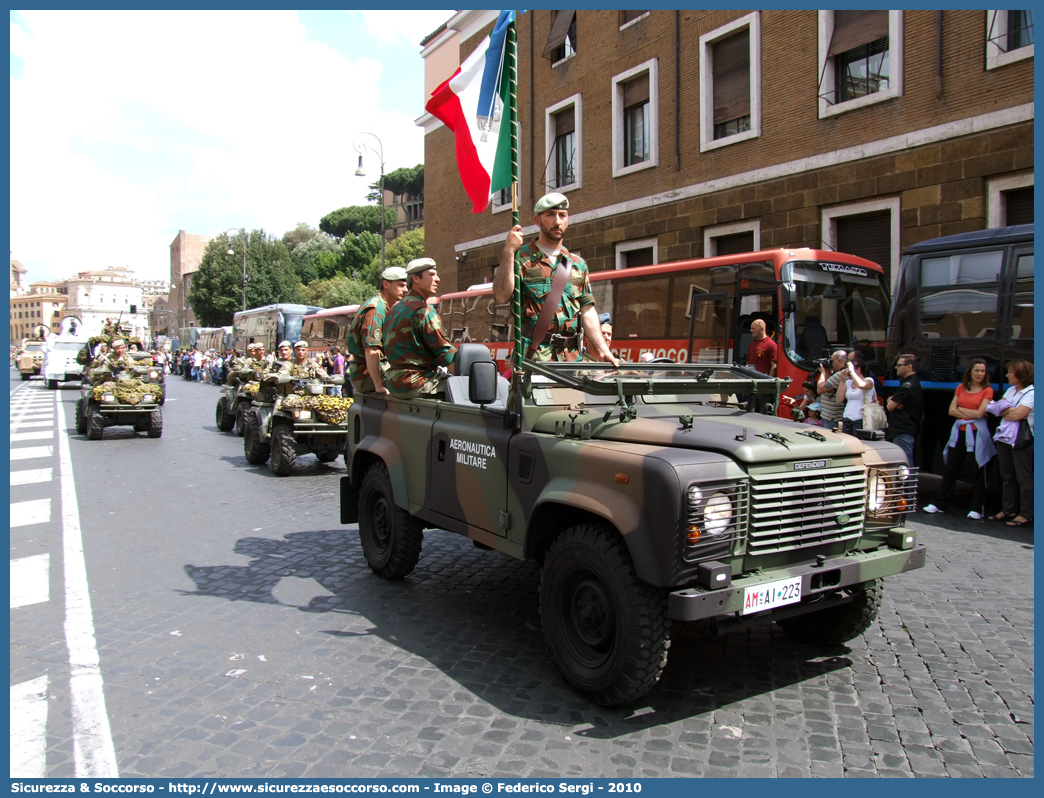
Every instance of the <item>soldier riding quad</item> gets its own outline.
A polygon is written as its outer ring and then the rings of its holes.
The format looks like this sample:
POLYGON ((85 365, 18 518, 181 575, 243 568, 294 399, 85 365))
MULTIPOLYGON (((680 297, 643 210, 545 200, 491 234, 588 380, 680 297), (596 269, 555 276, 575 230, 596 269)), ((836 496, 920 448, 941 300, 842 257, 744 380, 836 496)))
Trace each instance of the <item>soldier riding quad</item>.
POLYGON ((331 462, 345 452, 348 431, 347 412, 353 400, 325 394, 331 386, 343 384, 343 377, 334 377, 327 383, 296 378, 286 374, 277 374, 274 379, 278 385, 291 385, 303 394, 291 393, 285 396, 271 397, 271 402, 255 399, 247 416, 244 437, 244 452, 248 462, 259 465, 270 458, 270 468, 277 476, 286 476, 291 473, 299 454, 312 453, 323 463, 331 462))
POLYGON ((458 375, 447 379, 445 400, 362 394, 349 411, 349 475, 341 479, 341 523, 358 523, 363 552, 373 572, 387 579, 405 578, 419 561, 423 528, 439 528, 469 536, 479 545, 542 564, 539 604, 545 639, 558 670, 572 687, 599 705, 614 705, 638 698, 655 686, 666 663, 671 622, 701 622, 720 630, 773 621, 801 641, 836 645, 866 632, 880 611, 884 577, 924 566, 925 548, 903 521, 915 508, 916 475, 899 448, 868 431, 862 439, 730 406, 721 397, 754 393, 773 401, 785 383, 737 366, 680 364, 527 363, 517 389, 509 391, 485 347, 466 343, 457 354, 458 375))
POLYGON ((151 355, 132 351, 129 355, 139 363, 112 381, 106 369, 96 369, 87 374, 81 389, 81 398, 77 400, 75 413, 77 434, 86 434, 89 440, 101 440, 104 428, 110 426, 132 426, 136 432, 146 432, 149 438, 160 438, 162 434, 162 406, 165 400, 163 370, 151 364, 151 355))

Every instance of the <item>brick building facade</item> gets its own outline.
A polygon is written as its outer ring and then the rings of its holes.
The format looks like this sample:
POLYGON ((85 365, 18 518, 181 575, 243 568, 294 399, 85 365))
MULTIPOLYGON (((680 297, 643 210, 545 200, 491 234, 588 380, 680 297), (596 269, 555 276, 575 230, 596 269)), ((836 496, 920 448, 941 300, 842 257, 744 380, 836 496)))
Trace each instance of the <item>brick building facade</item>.
MULTIPOLYGON (((197 271, 210 238, 205 236, 189 234, 180 229, 177 237, 170 243, 170 287, 167 307, 180 317, 181 327, 198 326, 195 315, 187 301, 187 297, 191 283, 192 275, 197 271)), ((170 326, 172 330, 180 326, 172 318, 170 326)))
MULTIPOLYGON (((882 264, 890 275, 903 247, 928 238, 1032 218, 1033 154, 1033 46, 1015 12, 973 11, 818 12, 814 11, 537 11, 522 14, 518 23, 518 82, 521 222, 533 233, 531 205, 547 190, 560 190, 570 198, 571 226, 565 242, 596 270, 785 246, 848 250, 882 264)), ((454 163, 452 133, 428 114, 417 121, 425 128, 426 248, 439 264, 445 292, 491 279, 511 216, 509 203, 473 215, 454 163)), ((461 11, 422 44, 427 88, 445 79, 491 29, 496 11, 461 11)))

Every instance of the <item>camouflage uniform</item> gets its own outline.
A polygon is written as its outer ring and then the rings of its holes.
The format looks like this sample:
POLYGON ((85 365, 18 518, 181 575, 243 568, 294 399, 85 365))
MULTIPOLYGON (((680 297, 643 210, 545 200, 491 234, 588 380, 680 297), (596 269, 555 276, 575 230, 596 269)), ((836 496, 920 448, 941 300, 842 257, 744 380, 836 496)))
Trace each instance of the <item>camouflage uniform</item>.
POLYGON ((114 380, 120 372, 130 373, 129 370, 137 364, 127 353, 117 358, 114 353, 110 352, 96 358, 91 367, 92 372, 97 369, 104 369, 109 373, 102 381, 114 380))
MULTIPOLYGON (((583 310, 596 303, 590 286, 588 267, 582 258, 569 252, 563 247, 559 247, 559 258, 567 258, 571 265, 571 275, 545 336, 556 333, 568 337, 574 337, 573 342, 565 346, 553 346, 549 343, 541 343, 530 358, 537 361, 575 361, 580 358, 579 343, 583 332, 580 315, 583 310)), ((522 316, 523 346, 527 349, 545 298, 550 291, 555 269, 534 240, 519 249, 522 278, 522 316)))
POLYGON ((384 327, 385 352, 389 362, 389 368, 386 374, 386 386, 393 395, 404 398, 411 398, 424 394, 433 394, 441 389, 441 381, 436 372, 436 366, 449 367, 455 359, 458 348, 447 339, 439 314, 422 297, 410 292, 388 312, 384 327))
MULTIPOLYGON (((325 370, 307 358, 303 364, 295 361, 284 361, 277 367, 273 367, 265 376, 272 375, 287 374, 296 379, 329 381, 329 377, 325 370)), ((284 396, 293 392, 303 395, 303 391, 299 389, 295 390, 292 383, 282 385, 276 384, 276 390, 279 395, 284 396)))
POLYGON ((360 307, 347 337, 347 347, 352 359, 349 375, 354 390, 360 392, 374 392, 375 386, 366 364, 365 351, 367 347, 382 349, 381 364, 386 369, 387 360, 384 354, 384 344, 383 331, 388 310, 386 300, 379 294, 369 300, 360 307))

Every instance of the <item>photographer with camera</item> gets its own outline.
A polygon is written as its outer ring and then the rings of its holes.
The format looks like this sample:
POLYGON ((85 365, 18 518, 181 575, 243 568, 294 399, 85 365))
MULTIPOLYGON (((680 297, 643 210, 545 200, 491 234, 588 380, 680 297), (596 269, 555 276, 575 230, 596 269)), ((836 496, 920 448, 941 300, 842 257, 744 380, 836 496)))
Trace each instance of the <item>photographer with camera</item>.
POLYGON ((843 403, 838 401, 837 392, 842 380, 847 372, 847 353, 843 350, 838 350, 833 353, 829 361, 820 363, 816 389, 819 397, 820 407, 820 414, 825 428, 835 429, 841 421, 843 409, 843 403))

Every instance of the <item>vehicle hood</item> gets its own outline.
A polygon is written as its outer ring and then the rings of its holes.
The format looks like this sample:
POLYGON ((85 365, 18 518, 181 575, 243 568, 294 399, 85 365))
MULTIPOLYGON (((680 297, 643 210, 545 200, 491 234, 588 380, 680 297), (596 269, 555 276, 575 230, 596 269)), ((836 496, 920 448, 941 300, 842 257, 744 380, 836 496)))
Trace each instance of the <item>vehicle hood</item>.
POLYGON ((866 447, 859 439, 820 428, 759 414, 739 412, 705 416, 693 415, 690 427, 686 428, 678 416, 642 416, 626 422, 620 421, 618 411, 606 422, 601 413, 578 414, 566 411, 553 411, 543 415, 534 426, 534 431, 610 442, 614 441, 653 446, 715 451, 726 454, 738 461, 749 463, 855 456, 862 455, 866 447), (817 433, 825 440, 818 440, 807 433, 817 433))

